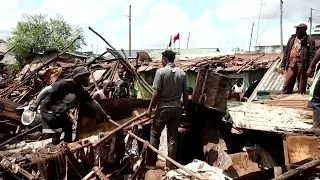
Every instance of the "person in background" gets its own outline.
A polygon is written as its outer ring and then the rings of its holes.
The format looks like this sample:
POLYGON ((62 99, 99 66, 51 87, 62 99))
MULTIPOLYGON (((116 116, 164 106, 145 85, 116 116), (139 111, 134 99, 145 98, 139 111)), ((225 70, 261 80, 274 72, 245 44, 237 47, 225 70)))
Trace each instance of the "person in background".
POLYGON ((232 88, 232 92, 235 93, 243 93, 243 83, 242 79, 238 78, 240 79, 237 79, 236 83, 232 88))
POLYGON ((127 81, 125 77, 125 72, 123 68, 119 68, 118 71, 118 78, 114 83, 115 88, 114 95, 116 97, 123 98, 127 98, 129 95, 129 86, 127 81))
POLYGON ((42 131, 44 139, 48 138, 52 138, 52 143, 55 145, 60 143, 60 137, 62 132, 65 132, 64 139, 65 142, 72 142, 72 123, 68 115, 68 111, 77 105, 78 102, 83 103, 88 103, 86 104, 98 113, 94 113, 100 121, 101 119, 108 120, 109 117, 101 107, 96 101, 92 99, 88 92, 83 88, 89 85, 89 79, 90 73, 85 67, 81 66, 74 69, 73 74, 73 79, 64 79, 54 83, 42 89, 37 98, 30 106, 29 109, 32 111, 36 111, 41 103, 40 110, 40 114, 42 118, 42 131))
MULTIPOLYGON (((162 53, 162 63, 164 67, 157 70, 155 76, 154 80, 153 85, 154 92, 148 109, 148 116, 151 118, 152 110, 157 104, 157 107, 151 129, 150 142, 151 145, 158 149, 159 147, 161 133, 167 124, 168 146, 168 156, 174 160, 176 156, 178 129, 182 115, 182 107, 186 114, 187 113, 188 97, 188 91, 186 75, 184 71, 177 67, 174 63, 175 58, 175 54, 172 50, 167 50, 162 53), (181 99, 182 94, 183 96, 183 107, 181 104, 181 99)), ((151 151, 148 158, 147 167, 149 169, 156 168, 157 154, 151 151)), ((168 161, 166 163, 166 168, 171 169, 173 168, 173 164, 168 161)))
POLYGON ((135 92, 134 86, 134 82, 131 82, 129 86, 129 97, 136 98, 137 96, 135 92))
POLYGON ((315 41, 311 37, 307 35, 307 24, 300 24, 297 26, 295 26, 296 30, 296 33, 290 37, 290 38, 285 49, 283 59, 281 65, 281 70, 284 74, 285 71, 285 82, 282 91, 283 94, 292 94, 296 81, 298 82, 298 93, 303 94, 306 92, 307 82, 308 79, 306 73, 310 63, 313 58, 315 54, 315 41))
POLYGON ((93 95, 93 99, 97 101, 100 100, 110 98, 112 98, 112 81, 108 80, 104 80, 103 83, 103 89, 96 91, 93 95))

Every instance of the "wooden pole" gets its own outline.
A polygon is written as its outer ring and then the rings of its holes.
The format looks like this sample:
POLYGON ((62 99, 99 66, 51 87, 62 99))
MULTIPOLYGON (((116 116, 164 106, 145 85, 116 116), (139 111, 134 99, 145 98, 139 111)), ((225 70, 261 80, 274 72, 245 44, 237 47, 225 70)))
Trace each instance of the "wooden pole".
POLYGON ((253 22, 252 26, 250 39, 249 48, 249 53, 251 49, 252 36, 253 34, 254 22, 253 22))
MULTIPOLYGON (((148 144, 148 147, 155 152, 160 155, 167 160, 176 166, 184 171, 189 174, 196 179, 201 179, 199 180, 205 179, 202 176, 196 173, 195 173, 181 165, 181 164, 177 162, 171 158, 164 154, 154 147, 141 138, 129 131, 127 133, 139 141, 143 143, 148 144)), ((116 123, 115 121, 109 120, 109 122, 110 122, 119 127, 120 127, 120 124, 116 123)))
POLYGON ((284 49, 283 48, 283 0, 280 0, 280 39, 281 51, 282 53, 284 49))
POLYGON ((94 166, 93 170, 98 177, 102 180, 109 180, 109 178, 108 178, 104 175, 99 167, 95 166, 94 166))
POLYGON ((190 32, 189 32, 187 40, 187 44, 186 49, 188 49, 189 42, 190 36, 190 32))
POLYGON ((2 148, 7 144, 16 139, 17 139, 22 136, 33 131, 34 130, 35 130, 40 127, 41 127, 42 124, 38 124, 38 125, 30 129, 19 134, 15 136, 0 144, 0 149, 2 148))
MULTIPOLYGON (((115 129, 110 132, 105 136, 95 143, 94 142, 93 147, 95 147, 105 141, 112 137, 112 135, 116 134, 117 132, 130 124, 142 117, 146 115, 148 111, 145 111, 145 112, 136 117, 135 117, 123 124, 119 126, 115 129)), ((109 121, 111 122, 112 120, 110 119, 109 121)))
POLYGON ((131 57, 131 5, 129 5, 129 57, 131 57))
POLYGON ((20 174, 27 178, 27 179, 32 180, 38 179, 36 178, 27 171, 21 167, 17 164, 12 163, 8 160, 7 159, 3 159, 1 162, 1 166, 5 169, 10 171, 15 174, 19 173, 20 174))
POLYGON ((314 160, 294 169, 291 170, 273 179, 274 180, 284 180, 297 175, 302 173, 304 171, 309 169, 314 168, 320 165, 320 159, 316 159, 314 160))

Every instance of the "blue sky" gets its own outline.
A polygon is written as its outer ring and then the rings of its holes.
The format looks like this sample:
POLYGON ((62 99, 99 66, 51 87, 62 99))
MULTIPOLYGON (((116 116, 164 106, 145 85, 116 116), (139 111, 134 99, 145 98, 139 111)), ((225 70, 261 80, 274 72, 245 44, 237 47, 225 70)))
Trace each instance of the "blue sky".
MULTIPOLYGON (((170 36, 179 32, 181 38, 180 47, 185 49, 188 35, 190 31, 190 37, 189 48, 214 47, 219 47, 222 51, 227 51, 237 47, 248 50, 251 28, 253 21, 255 24, 253 34, 252 45, 256 44, 258 21, 261 0, 187 0, 118 0, 116 1, 108 0, 20 0, 2 0, 1 10, 0 14, 2 18, 2 26, 0 29, 0 36, 3 37, 10 35, 9 31, 16 25, 22 14, 43 13, 53 17, 57 13, 63 15, 66 20, 73 25, 82 27, 85 31, 84 33, 88 46, 84 46, 82 50, 91 50, 93 45, 95 51, 104 52, 105 45, 102 41, 88 30, 89 25, 102 35, 113 45, 118 49, 128 49, 128 18, 124 15, 128 15, 128 4, 132 5, 132 49, 157 48, 164 48, 169 40, 170 36)), ((279 0, 264 0, 263 2, 259 32, 258 44, 263 45, 267 45, 280 44, 279 15, 279 0)), ((294 32, 293 26, 302 22, 307 22, 311 7, 315 8, 320 7, 320 1, 316 0, 307 0, 303 1, 295 0, 284 0, 284 43, 294 32)), ((319 23, 320 15, 320 11, 314 11, 314 18, 315 23, 319 23)), ((178 47, 179 43, 175 45, 178 47)))

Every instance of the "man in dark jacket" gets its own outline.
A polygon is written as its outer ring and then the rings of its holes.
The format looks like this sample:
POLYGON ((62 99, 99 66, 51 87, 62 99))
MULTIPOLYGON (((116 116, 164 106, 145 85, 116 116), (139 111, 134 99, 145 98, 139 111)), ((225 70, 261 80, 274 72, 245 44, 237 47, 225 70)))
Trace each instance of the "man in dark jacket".
POLYGON ((282 92, 284 94, 291 94, 297 79, 298 82, 298 94, 304 94, 306 90, 307 81, 308 77, 307 78, 306 72, 309 66, 309 65, 315 54, 315 41, 311 37, 307 35, 307 24, 300 24, 294 28, 296 28, 296 34, 292 35, 288 41, 284 54, 283 59, 281 65, 283 72, 285 72, 285 81, 284 86, 282 92))

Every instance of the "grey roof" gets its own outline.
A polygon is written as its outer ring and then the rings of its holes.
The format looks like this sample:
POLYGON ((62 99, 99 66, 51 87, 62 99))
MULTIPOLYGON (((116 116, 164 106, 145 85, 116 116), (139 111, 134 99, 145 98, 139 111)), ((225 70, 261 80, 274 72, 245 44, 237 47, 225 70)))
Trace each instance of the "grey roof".
MULTIPOLYGON (((220 52, 219 48, 195 48, 191 49, 180 49, 179 52, 179 54, 183 55, 200 54, 209 54, 213 53, 220 52)), ((164 49, 158 49, 151 51, 149 54, 150 57, 152 58, 156 58, 161 57, 161 53, 166 50, 164 49)), ((178 51, 178 50, 174 50, 177 51, 178 51)))
MULTIPOLYGON (((263 77, 251 95, 249 99, 249 101, 257 100, 257 92, 259 91, 263 91, 276 92, 281 91, 284 83, 284 75, 279 74, 276 70, 280 68, 282 59, 278 59, 280 60, 275 61, 268 70, 263 77)), ((298 90, 297 89, 297 86, 295 83, 294 91, 298 90)))
MULTIPOLYGON (((9 54, 8 52, 2 60, 0 60, 0 64, 1 63, 8 65, 14 65, 18 63, 13 53, 9 52, 9 54)), ((8 48, 7 42, 3 41, 5 40, 0 39, 0 54, 5 54, 3 53, 7 52, 8 48)))
MULTIPOLYGON (((132 58, 136 58, 137 57, 137 53, 143 51, 147 52, 148 53, 149 53, 154 50, 150 49, 142 49, 140 50, 131 50, 131 56, 129 57, 129 50, 124 50, 125 53, 127 57, 132 58)), ((113 59, 114 57, 114 56, 110 54, 106 56, 106 59, 113 59)), ((116 50, 122 55, 123 55, 122 51, 120 50, 116 50)))

